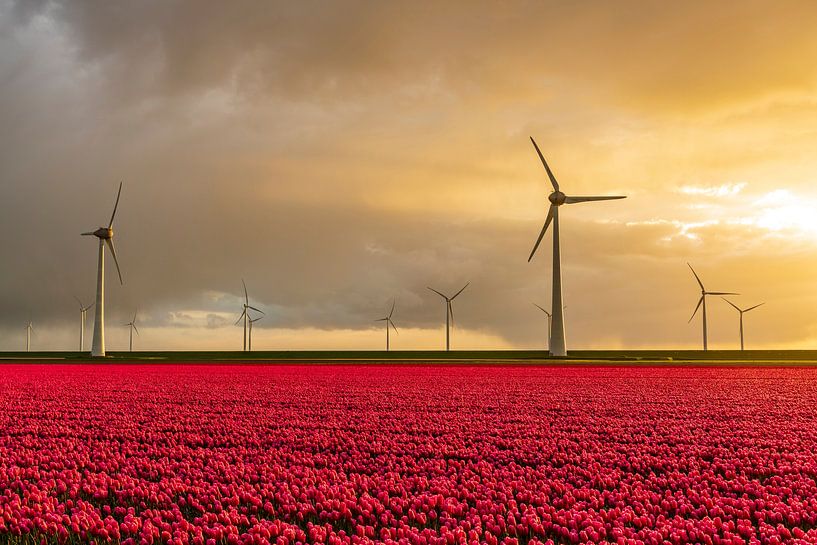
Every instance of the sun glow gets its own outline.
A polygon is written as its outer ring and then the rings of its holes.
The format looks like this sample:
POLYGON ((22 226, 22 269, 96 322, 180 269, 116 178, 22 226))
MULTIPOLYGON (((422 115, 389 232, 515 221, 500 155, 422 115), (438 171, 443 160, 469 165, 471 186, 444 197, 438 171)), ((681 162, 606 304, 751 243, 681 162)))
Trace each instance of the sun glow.
POLYGON ((811 238, 817 238, 817 200, 800 198, 790 191, 784 189, 769 192, 754 203, 758 210, 753 222, 758 227, 777 233, 789 233, 793 232, 811 238))

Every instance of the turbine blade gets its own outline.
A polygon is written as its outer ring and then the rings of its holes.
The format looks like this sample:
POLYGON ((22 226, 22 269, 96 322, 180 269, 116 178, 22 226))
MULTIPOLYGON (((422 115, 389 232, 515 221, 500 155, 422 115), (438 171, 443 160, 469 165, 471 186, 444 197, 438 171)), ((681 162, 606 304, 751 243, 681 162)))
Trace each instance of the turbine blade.
POLYGON ((741 312, 741 309, 736 305, 734 303, 723 297, 720 298, 725 301, 739 312, 741 312))
POLYGON ((703 286, 702 282, 695 271, 689 263, 687 263, 690 269, 693 273, 703 292, 704 290, 705 292, 704 284, 703 286))
POLYGON ((137 315, 138 310, 135 310, 134 315, 132 321, 132 322, 136 323, 135 322, 137 315))
POLYGON ((94 236, 94 232, 83 232, 85 233, 81 233, 81 236, 94 236))
POLYGON ((248 294, 247 290, 246 285, 243 279, 242 278, 242 283, 245 295, 245 304, 248 305, 248 294))
POLYGON ((585 202, 623 199, 627 196, 573 196, 575 197, 568 196, 565 200, 565 204, 572 204, 585 202))
POLYGON ((380 318, 382 319, 379 319, 373 320, 377 322, 382 321, 386 321, 389 319, 387 318, 380 318))
POLYGON ((528 259, 528 262, 530 262, 541 242, 553 218, 554 212, 554 207, 555 206, 551 205, 548 212, 544 225, 540 233, 534 246, 528 259))
POLYGON ((740 295, 739 293, 729 292, 705 292, 706 295, 720 295, 718 296, 727 295, 740 295))
POLYGON ((748 308, 743 311, 743 312, 747 312, 765 304, 765 302, 763 303, 761 303, 748 308))
POLYGON ((388 316, 390 319, 393 314, 396 304, 396 300, 394 300, 389 314, 388 316))
POLYGON ((691 322, 694 317, 701 306, 704 300, 704 296, 702 295, 698 302, 698 303, 691 317, 688 321, 688 323, 691 322))
POLYGON ((246 313, 246 307, 242 312, 237 320, 234 325, 238 325, 239 324, 246 313))
POLYGON ((78 297, 74 296, 74 298, 79 304, 81 311, 83 311, 83 308, 84 306, 82 302, 78 297))
POLYGON ((86 311, 93 307, 95 303, 93 303, 89 305, 82 310, 85 311, 86 311))
POLYGON ((249 305, 247 305, 247 308, 254 310, 262 314, 266 314, 264 312, 257 308, 249 305))
POLYGON ((117 210, 119 201, 120 199, 122 188, 122 182, 120 182, 120 184, 112 215, 108 226, 109 229, 112 228, 114 222, 114 218, 117 210))
POLYGON ((551 315, 551 313, 542 307, 535 303, 531 303, 545 313, 546 315, 550 317, 551 315))
POLYGON ((447 296, 446 296, 442 293, 430 287, 428 287, 428 289, 436 293, 445 299, 448 300, 447 296))
POLYGON ((114 262, 116 266, 120 281, 120 284, 123 284, 123 282, 120 268, 115 250, 114 244, 112 239, 106 238, 104 240, 108 247, 112 255, 114 262))
POLYGON ((389 320, 389 324, 391 325, 395 332, 399 334, 399 332, 395 325, 394 324, 391 320, 389 320))
POLYGON ((555 177, 549 167, 544 157, 534 139, 530 137, 531 142, 532 142, 541 161, 548 175, 554 189, 554 191, 559 191, 559 185, 555 177))
POLYGON ((450 299, 449 301, 448 299, 447 303, 450 316, 451 324, 452 329, 454 326, 454 318, 453 307, 450 299))
POLYGON ((461 293, 470 285, 470 281, 466 283, 467 284, 453 296, 449 299, 453 300, 454 299, 461 293))
POLYGON ((139 331, 136 325, 134 324, 132 324, 132 326, 134 330, 137 334, 138 335, 139 335, 139 331))

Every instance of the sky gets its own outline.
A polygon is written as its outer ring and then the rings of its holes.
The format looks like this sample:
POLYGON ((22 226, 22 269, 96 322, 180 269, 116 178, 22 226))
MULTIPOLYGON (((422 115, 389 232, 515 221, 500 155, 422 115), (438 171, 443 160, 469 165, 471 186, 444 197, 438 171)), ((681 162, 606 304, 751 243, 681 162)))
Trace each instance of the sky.
MULTIPOLYGON (((530 264, 526 260, 546 216, 549 183, 528 137, 534 136, 566 194, 624 194, 626 200, 565 206, 561 209, 562 263, 568 348, 698 348, 702 342, 699 317, 688 323, 700 291, 686 264, 693 264, 708 289, 738 292, 737 305, 766 304, 746 315, 746 348, 817 348, 817 17, 817 3, 805 1, 665 2, 214 2, 149 0, 141 2, 0 1, 0 351, 25 348, 25 323, 33 321, 32 350, 74 349, 78 342, 79 312, 74 297, 91 302, 96 282, 97 240, 79 235, 107 223, 120 180, 124 185, 114 235, 125 284, 109 266, 106 278, 107 349, 127 348, 127 322, 138 308, 139 349, 241 349, 242 278, 253 304, 267 313, 254 330, 255 349, 377 349, 385 343, 381 318, 396 300, 394 349, 443 348, 445 306, 427 286, 449 293, 472 283, 454 303, 453 348, 542 348, 546 342, 544 315, 531 304, 550 305, 551 265, 550 235, 530 264)), ((710 348, 738 347, 738 312, 715 297, 709 301, 710 348)))

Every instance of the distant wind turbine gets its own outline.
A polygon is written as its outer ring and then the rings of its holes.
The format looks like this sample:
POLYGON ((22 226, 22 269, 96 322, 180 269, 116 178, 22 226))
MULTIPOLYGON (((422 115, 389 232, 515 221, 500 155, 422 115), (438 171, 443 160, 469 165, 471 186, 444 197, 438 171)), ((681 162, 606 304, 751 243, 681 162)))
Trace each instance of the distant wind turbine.
POLYGON ((739 307, 727 299, 722 297, 722 299, 730 305, 739 312, 740 334, 740 341, 741 351, 745 350, 744 349, 744 338, 743 317, 744 313, 748 312, 761 306, 766 303, 762 303, 743 309, 739 308, 739 307))
POLYGON ((30 350, 31 333, 33 332, 33 326, 31 321, 29 321, 26 326, 26 352, 29 352, 30 350))
POLYGON ((395 309, 396 301, 394 301, 388 316, 374 321, 384 321, 386 330, 386 351, 390 351, 390 326, 394 329, 397 334, 398 331, 391 318, 395 309))
POLYGON ((547 336, 548 342, 547 346, 549 351, 550 343, 550 339, 552 323, 552 313, 535 303, 532 304, 546 314, 547 318, 547 336))
POLYGON ((138 310, 134 312, 132 320, 124 325, 129 327, 129 351, 132 352, 133 344, 133 336, 134 330, 138 336, 139 334, 138 329, 135 323, 136 318, 138 310))
POLYGON ((453 327, 453 312, 452 301, 470 285, 470 281, 455 294, 451 298, 438 291, 430 287, 427 288, 439 295, 446 301, 446 351, 450 351, 450 328, 453 327))
POLYGON ((99 240, 97 282, 94 331, 91 355, 95 357, 105 357, 104 327, 104 246, 107 245, 110 251, 117 269, 120 282, 122 284, 122 277, 117 258, 113 241, 114 232, 113 227, 114 220, 122 190, 122 183, 120 183, 119 189, 111 218, 107 227, 100 227, 95 231, 82 233, 83 236, 96 236, 99 240))
POLYGON ((623 196, 568 196, 560 190, 560 186, 533 138, 530 139, 546 171, 554 190, 549 196, 550 205, 545 222, 528 260, 530 262, 539 246, 551 222, 553 223, 553 256, 552 305, 552 321, 549 347, 549 351, 552 356, 567 356, 565 333, 562 290, 559 218, 559 207, 565 204, 572 204, 595 201, 613 200, 627 198, 623 196))
POLYGON ((250 309, 260 313, 263 315, 264 312, 250 305, 246 285, 242 278, 242 283, 245 295, 245 299, 242 312, 235 324, 236 325, 243 320, 244 335, 243 340, 243 350, 248 351, 248 333, 250 321, 250 317, 248 313, 250 309))
POLYGON ((706 295, 717 295, 721 296, 726 295, 738 295, 737 293, 729 292, 721 292, 707 291, 698 275, 689 263, 687 263, 701 289, 701 296, 690 319, 687 323, 691 322, 694 317, 701 306, 703 306, 703 318, 702 322, 703 334, 703 349, 704 351, 708 350, 707 323, 706 304, 706 295))
POLYGON ((252 338, 253 324, 263 318, 263 316, 260 316, 254 319, 249 319, 248 326, 248 351, 252 351, 252 338))
POLYGON ((93 303, 87 306, 84 305, 80 299, 75 296, 75 300, 79 303, 80 317, 81 318, 80 323, 79 352, 83 352, 84 348, 84 337, 87 312, 90 308, 94 306, 93 303))

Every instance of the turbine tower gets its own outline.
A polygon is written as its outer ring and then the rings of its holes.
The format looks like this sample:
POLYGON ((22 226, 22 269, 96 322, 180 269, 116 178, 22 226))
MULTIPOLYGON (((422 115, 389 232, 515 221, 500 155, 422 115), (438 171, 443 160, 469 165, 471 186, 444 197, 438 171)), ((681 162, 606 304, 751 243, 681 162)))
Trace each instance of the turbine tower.
POLYGON ((387 317, 386 317, 374 321, 384 321, 386 329, 386 351, 390 351, 390 325, 398 334, 398 330, 391 319, 396 305, 396 301, 393 301, 393 304, 391 308, 390 312, 387 317))
POLYGON ((26 352, 30 352, 30 346, 31 334, 33 331, 33 326, 31 321, 29 321, 26 326, 26 352))
POLYGON ((546 171, 554 191, 548 197, 550 205, 545 222, 531 253, 528 260, 530 262, 539 246, 551 222, 553 223, 553 269, 551 310, 552 314, 552 322, 549 346, 549 352, 551 356, 567 356, 563 307, 560 246, 559 215, 559 207, 565 204, 572 204, 595 201, 613 200, 627 198, 623 196, 568 196, 560 190, 560 186, 533 138, 529 137, 546 171))
POLYGON ((260 316, 254 319, 249 319, 248 336, 248 351, 252 351, 252 338, 253 324, 263 318, 263 316, 260 316))
POLYGON ((740 334, 740 350, 743 351, 744 349, 744 338, 743 317, 744 313, 748 312, 761 306, 766 303, 761 303, 745 309, 742 309, 727 299, 722 297, 722 299, 732 306, 733 308, 739 312, 740 334))
POLYGON ((427 288, 439 295, 446 301, 446 351, 450 351, 450 328, 453 327, 453 312, 452 301, 470 285, 470 281, 455 294, 451 297, 449 297, 440 292, 430 287, 427 288))
POLYGON ((243 340, 243 351, 248 351, 248 332, 250 325, 250 317, 248 313, 250 309, 260 313, 263 315, 264 312, 250 305, 249 304, 248 294, 245 282, 242 278, 242 283, 245 295, 245 299, 242 312, 235 324, 236 325, 243 320, 243 331, 244 335, 243 340))
POLYGON ((690 319, 687 323, 691 322, 694 317, 701 306, 703 306, 703 318, 702 322, 703 334, 703 350, 708 351, 707 323, 706 304, 706 295, 717 295, 721 296, 726 295, 738 295, 737 293, 729 292, 711 292, 706 290, 702 282, 695 271, 688 262, 687 263, 701 289, 701 296, 690 319))
POLYGON ((94 330, 91 355, 95 357, 105 357, 104 324, 104 245, 108 246, 116 266, 120 282, 122 284, 122 277, 117 258, 113 241, 113 224, 122 190, 122 182, 120 184, 115 204, 108 226, 99 228, 95 231, 82 233, 83 236, 96 236, 99 240, 98 256, 97 289, 96 293, 94 330))
POLYGON ((124 325, 129 327, 129 352, 132 352, 133 344, 133 332, 135 331, 138 336, 139 334, 138 329, 135 323, 136 318, 138 310, 134 314, 132 320, 124 325))
POLYGON ((84 337, 86 320, 87 316, 87 312, 90 308, 94 306, 93 303, 85 307, 80 299, 75 296, 75 300, 79 303, 80 315, 80 329, 79 346, 79 350, 81 353, 84 349, 84 337))
POLYGON ((535 303, 533 303, 536 307, 546 314, 547 318, 547 336, 548 342, 547 346, 549 351, 550 343, 550 338, 552 326, 552 313, 535 303))

